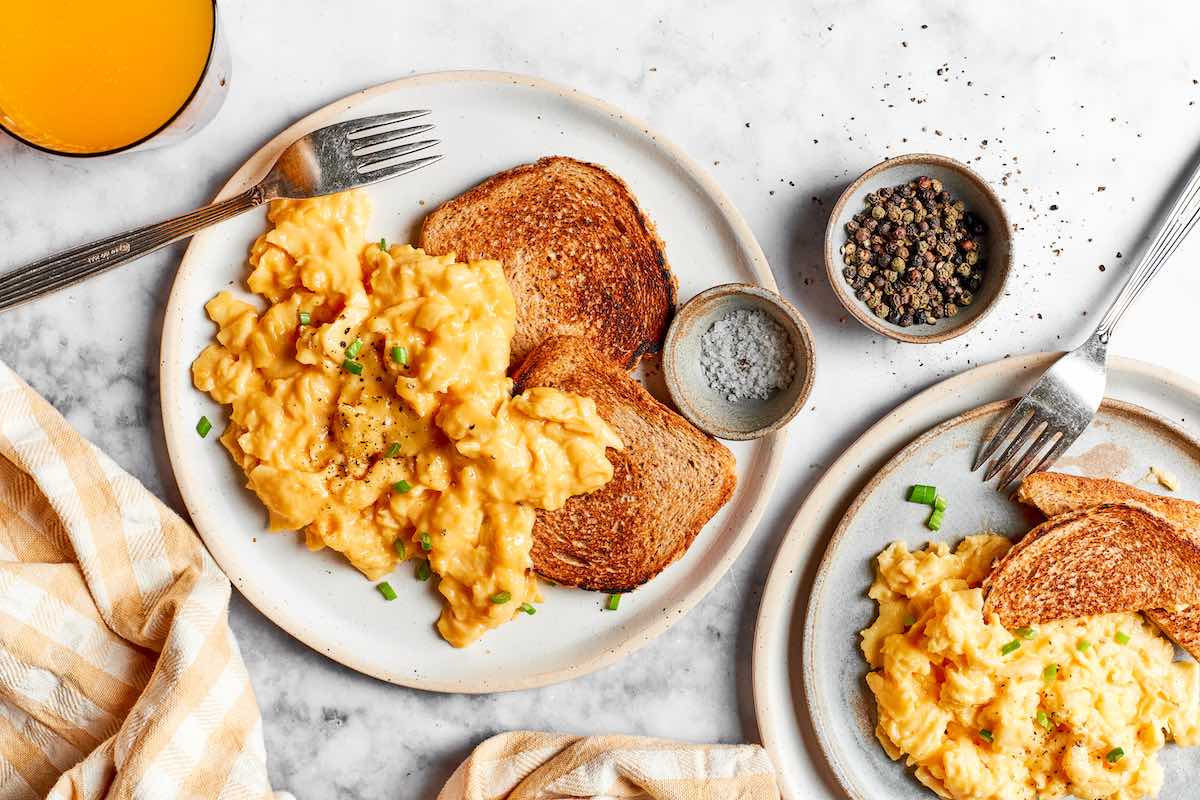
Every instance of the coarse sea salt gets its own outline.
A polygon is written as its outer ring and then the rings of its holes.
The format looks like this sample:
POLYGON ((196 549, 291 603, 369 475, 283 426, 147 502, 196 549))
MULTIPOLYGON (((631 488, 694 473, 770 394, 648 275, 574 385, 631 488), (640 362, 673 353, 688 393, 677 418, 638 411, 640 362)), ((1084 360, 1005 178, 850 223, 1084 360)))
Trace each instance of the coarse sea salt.
POLYGON ((759 309, 740 309, 728 313, 712 324, 701 339, 700 361, 709 386, 732 402, 744 399, 765 399, 791 384, 795 370, 795 361, 791 342, 785 330, 766 312, 759 309))

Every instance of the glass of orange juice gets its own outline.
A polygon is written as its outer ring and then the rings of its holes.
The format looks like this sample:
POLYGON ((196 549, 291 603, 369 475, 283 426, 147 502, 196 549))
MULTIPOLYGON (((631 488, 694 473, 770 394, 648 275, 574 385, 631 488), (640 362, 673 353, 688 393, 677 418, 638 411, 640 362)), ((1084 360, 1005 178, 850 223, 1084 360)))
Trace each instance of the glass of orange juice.
POLYGON ((0 128, 33 147, 66 156, 94 156, 165 145, 183 139, 200 128, 216 114, 228 89, 230 56, 221 35, 216 0, 0 0, 0 128))

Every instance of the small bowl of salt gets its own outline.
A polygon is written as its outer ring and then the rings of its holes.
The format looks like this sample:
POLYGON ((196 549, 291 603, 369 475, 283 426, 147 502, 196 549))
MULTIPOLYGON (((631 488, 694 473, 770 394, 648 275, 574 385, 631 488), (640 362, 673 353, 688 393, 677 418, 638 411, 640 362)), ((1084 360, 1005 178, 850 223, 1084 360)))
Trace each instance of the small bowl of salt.
POLYGON ((799 410, 807 399, 813 382, 814 348, 810 329, 800 313, 777 293, 758 286, 734 283, 715 286, 693 297, 679 309, 664 342, 662 364, 668 391, 681 414, 700 429, 716 437, 729 440, 749 440, 780 430, 799 410))

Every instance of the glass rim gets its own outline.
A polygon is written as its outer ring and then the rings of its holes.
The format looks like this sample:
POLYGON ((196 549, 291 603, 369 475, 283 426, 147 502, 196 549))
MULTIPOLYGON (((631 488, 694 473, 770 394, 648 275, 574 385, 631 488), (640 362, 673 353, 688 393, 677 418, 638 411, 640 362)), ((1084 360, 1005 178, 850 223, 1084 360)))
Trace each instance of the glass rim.
POLYGON ((87 153, 63 151, 33 142, 12 130, 0 121, 0 130, 25 145, 45 153, 57 156, 72 158, 92 158, 118 154, 140 146, 164 131, 188 108, 210 72, 216 47, 218 32, 218 0, 211 0, 213 25, 211 36, 205 63, 195 83, 183 103, 165 122, 148 134, 130 143, 111 149, 87 153))

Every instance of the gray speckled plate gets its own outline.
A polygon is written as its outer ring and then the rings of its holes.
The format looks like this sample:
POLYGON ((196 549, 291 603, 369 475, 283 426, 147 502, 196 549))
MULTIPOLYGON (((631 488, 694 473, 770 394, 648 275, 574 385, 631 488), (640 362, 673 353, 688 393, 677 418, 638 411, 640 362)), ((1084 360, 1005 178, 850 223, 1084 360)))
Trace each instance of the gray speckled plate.
MULTIPOLYGON (((800 511, 768 581, 755 645, 755 696, 762 736, 781 770, 786 797, 816 797, 805 785, 820 777, 835 796, 838 788, 857 800, 933 798, 934 794, 916 781, 902 763, 890 761, 874 736, 875 706, 864 679, 868 667, 860 654, 858 632, 875 618, 876 607, 866 594, 874 574, 874 558, 887 543, 899 539, 916 548, 931 540, 956 543, 964 536, 986 530, 1017 536, 1028 530, 1035 516, 968 471, 979 441, 1008 405, 1009 385, 1019 386, 1050 358, 1041 354, 973 369, 975 390, 967 372, 909 401, 867 433, 830 469, 830 475, 849 484, 848 503, 831 510, 835 490, 822 480, 800 511), (781 562, 797 558, 800 527, 817 523, 823 513, 832 532, 805 605, 803 564, 781 562), (944 524, 936 534, 923 526, 928 510, 904 500, 909 485, 931 483, 950 501, 944 524), (819 776, 799 761, 803 750, 822 750, 832 772, 819 776), (871 443, 896 438, 907 423, 909 444, 881 451, 871 443), (942 422, 920 434, 939 418, 929 415, 940 406, 942 422), (991 396, 977 392, 979 384, 990 385, 991 396), (977 400, 964 409, 963 398, 977 400)), ((1166 491, 1144 478, 1152 465, 1173 472, 1180 480, 1179 497, 1200 498, 1200 444, 1180 426, 1194 425, 1200 402, 1191 383, 1143 363, 1120 360, 1109 383, 1119 398, 1155 405, 1170 421, 1136 404, 1108 399, 1091 427, 1054 469, 1122 480, 1152 491, 1166 491)), ((1168 746, 1161 757, 1166 776, 1161 798, 1186 797, 1185 787, 1200 784, 1200 760, 1196 752, 1168 746)))

